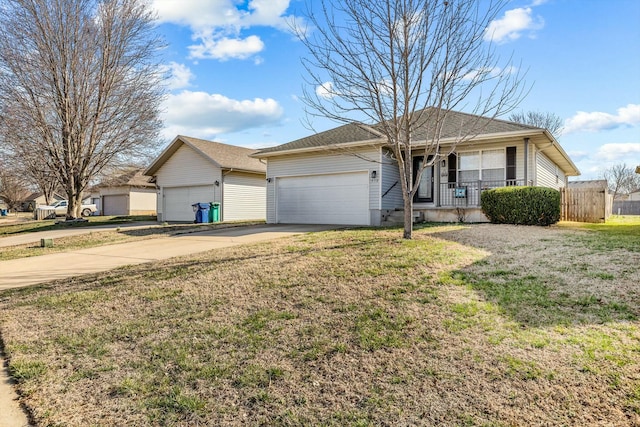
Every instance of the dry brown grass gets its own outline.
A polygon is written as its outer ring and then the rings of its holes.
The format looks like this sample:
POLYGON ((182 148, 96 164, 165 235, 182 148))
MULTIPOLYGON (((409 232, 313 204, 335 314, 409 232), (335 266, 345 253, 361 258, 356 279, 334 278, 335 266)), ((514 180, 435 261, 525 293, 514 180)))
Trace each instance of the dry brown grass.
POLYGON ((640 343, 639 314, 640 252, 625 244, 614 250, 597 249, 598 236, 592 232, 549 228, 477 225, 423 228, 413 241, 401 242, 398 230, 353 230, 320 233, 119 270, 80 281, 67 280, 46 288, 11 291, 0 295, 0 318, 3 337, 23 399, 40 425, 367 425, 500 426, 565 425, 640 426, 640 343))

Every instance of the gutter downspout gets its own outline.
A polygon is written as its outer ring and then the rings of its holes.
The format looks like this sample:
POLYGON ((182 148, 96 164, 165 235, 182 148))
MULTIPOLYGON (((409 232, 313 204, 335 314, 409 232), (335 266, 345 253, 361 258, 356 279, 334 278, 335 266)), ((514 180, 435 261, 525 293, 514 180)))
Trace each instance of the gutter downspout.
POLYGON ((524 138, 524 174, 525 186, 528 186, 528 173, 529 143, 529 138, 524 138))

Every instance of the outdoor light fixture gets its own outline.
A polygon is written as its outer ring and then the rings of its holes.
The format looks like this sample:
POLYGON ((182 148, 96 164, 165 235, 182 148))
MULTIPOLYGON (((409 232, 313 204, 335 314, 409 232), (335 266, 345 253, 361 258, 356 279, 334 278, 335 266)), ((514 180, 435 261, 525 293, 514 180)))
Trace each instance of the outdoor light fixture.
POLYGON ((374 171, 371 171, 371 179, 376 179, 377 175, 377 171, 376 170, 372 170, 374 171))
POLYGON ((272 178, 266 178, 266 181, 270 183, 271 181, 272 183, 272 178))
POLYGON ((215 186, 219 186, 220 184, 221 183, 217 180, 214 182, 215 186))

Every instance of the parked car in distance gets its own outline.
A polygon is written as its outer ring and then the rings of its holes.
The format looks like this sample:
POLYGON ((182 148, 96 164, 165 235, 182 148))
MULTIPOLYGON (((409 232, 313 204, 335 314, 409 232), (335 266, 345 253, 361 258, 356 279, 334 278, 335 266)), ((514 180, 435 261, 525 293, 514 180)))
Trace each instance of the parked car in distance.
MULTIPOLYGON (((45 210, 54 210, 56 215, 57 216, 66 215, 67 212, 68 202, 67 200, 61 200, 50 206, 39 206, 38 209, 45 210)), ((89 216, 97 211, 97 206, 94 204, 82 204, 81 209, 81 215, 85 217, 89 216)))

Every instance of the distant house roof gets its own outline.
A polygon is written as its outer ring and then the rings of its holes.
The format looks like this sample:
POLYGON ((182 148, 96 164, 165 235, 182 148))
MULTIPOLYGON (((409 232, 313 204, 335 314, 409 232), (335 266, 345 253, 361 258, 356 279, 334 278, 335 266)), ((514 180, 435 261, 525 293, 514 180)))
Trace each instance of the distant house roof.
MULTIPOLYGON (((44 196, 44 193, 40 192, 33 192, 24 200, 27 201, 33 201, 39 198, 44 196)), ((61 196, 59 193, 55 192, 51 195, 54 199, 61 200, 65 199, 65 196, 61 196)))
POLYGON ((590 188, 607 189, 608 185, 607 180, 594 180, 572 181, 568 181, 568 187, 578 189, 585 188, 583 189, 590 188))
POLYGON ((154 187, 154 184, 150 182, 150 177, 143 175, 143 170, 138 168, 132 168, 114 176, 103 180, 95 186, 96 188, 103 187, 120 187, 124 186, 139 187, 154 187))
POLYGON ((256 158, 248 157, 256 150, 205 140, 179 135, 168 146, 152 163, 143 173, 148 176, 153 176, 160 168, 182 145, 186 145, 215 165, 222 169, 242 171, 256 173, 266 173, 266 165, 256 158))
MULTIPOLYGON (((428 141, 435 132, 435 119, 429 120, 439 114, 441 128, 439 134, 440 141, 444 144, 453 144, 458 142, 461 136, 460 132, 463 128, 466 138, 472 136, 471 140, 487 140, 511 137, 531 137, 531 142, 544 146, 543 150, 554 162, 562 167, 567 176, 578 176, 580 172, 563 149, 548 130, 530 125, 454 111, 448 111, 443 115, 442 111, 435 108, 427 108, 420 112, 424 119, 424 125, 414 130, 412 137, 418 147, 421 141, 428 141)), ((357 123, 348 124, 277 146, 259 150, 251 157, 264 158, 301 152, 317 151, 333 147, 337 149, 343 146, 354 146, 370 144, 386 145, 386 140, 382 132, 385 122, 372 125, 368 125, 357 123)))

